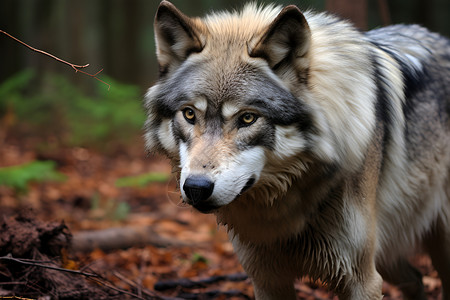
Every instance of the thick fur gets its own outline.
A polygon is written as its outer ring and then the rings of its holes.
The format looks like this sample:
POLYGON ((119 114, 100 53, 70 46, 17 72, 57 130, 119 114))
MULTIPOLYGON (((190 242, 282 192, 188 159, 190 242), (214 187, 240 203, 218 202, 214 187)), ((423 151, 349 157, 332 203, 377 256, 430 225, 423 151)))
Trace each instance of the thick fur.
POLYGON ((406 299, 425 299, 421 276, 406 260, 413 250, 420 248, 427 250, 443 282, 444 299, 450 299, 450 51, 450 41, 419 26, 392 26, 362 33, 347 22, 326 14, 302 13, 294 6, 285 7, 248 5, 240 12, 214 13, 201 19, 187 17, 166 1, 162 1, 155 18, 155 31, 161 79, 146 94, 145 105, 148 116, 145 135, 147 149, 167 155, 180 175, 180 188, 183 200, 204 213, 214 213, 220 223, 226 226, 240 261, 253 280, 257 299, 295 299, 293 283, 296 278, 306 276, 323 281, 343 299, 381 299, 382 278, 400 286, 406 299))

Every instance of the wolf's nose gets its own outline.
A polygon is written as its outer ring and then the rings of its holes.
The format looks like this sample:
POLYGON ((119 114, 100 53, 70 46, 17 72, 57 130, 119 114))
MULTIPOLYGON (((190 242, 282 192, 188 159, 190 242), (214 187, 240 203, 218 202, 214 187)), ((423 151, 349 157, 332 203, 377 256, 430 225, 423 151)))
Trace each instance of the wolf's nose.
POLYGON ((193 205, 194 205, 209 198, 213 191, 214 187, 214 183, 207 178, 200 176, 189 176, 186 180, 183 186, 183 190, 185 191, 187 197, 191 200, 193 205))

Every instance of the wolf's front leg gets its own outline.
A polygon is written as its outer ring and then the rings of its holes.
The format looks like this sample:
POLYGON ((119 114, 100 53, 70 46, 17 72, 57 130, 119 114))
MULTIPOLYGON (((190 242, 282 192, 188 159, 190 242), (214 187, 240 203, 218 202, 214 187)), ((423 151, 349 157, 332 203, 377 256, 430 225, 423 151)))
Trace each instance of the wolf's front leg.
POLYGON ((345 284, 341 285, 336 292, 338 293, 340 300, 358 300, 362 299, 373 300, 380 300, 383 298, 382 291, 382 278, 373 265, 370 269, 356 271, 351 278, 347 279, 345 284))
POLYGON ((264 284, 255 280, 253 280, 255 295, 255 300, 277 300, 281 299, 286 300, 293 300, 297 299, 295 290, 293 282, 291 283, 279 285, 271 284, 264 284))
MULTIPOLYGON (((374 268, 373 270, 364 275, 360 274, 356 275, 355 278, 348 279, 346 284, 343 283, 336 291, 340 300, 381 300, 383 297, 381 292, 382 290, 382 277, 379 275, 374 268)), ((254 279, 253 281, 255 293, 255 300, 295 300, 297 298, 293 283, 281 284, 276 280, 271 283, 266 283, 264 284, 254 279)))

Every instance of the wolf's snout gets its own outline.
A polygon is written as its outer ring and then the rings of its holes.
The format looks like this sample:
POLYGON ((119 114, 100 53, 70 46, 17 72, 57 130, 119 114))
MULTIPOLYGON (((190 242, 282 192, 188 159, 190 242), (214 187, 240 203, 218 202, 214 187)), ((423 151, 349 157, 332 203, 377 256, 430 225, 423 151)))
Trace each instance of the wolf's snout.
POLYGON ((192 203, 191 204, 195 206, 200 203, 208 199, 212 195, 214 188, 214 183, 206 177, 202 176, 189 176, 186 180, 183 186, 183 190, 185 191, 186 195, 192 203))

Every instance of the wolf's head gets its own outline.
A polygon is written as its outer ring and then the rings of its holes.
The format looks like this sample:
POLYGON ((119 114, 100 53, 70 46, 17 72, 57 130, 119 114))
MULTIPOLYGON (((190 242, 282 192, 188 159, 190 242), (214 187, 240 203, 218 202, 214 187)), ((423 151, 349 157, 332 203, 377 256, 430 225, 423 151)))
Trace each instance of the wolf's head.
MULTIPOLYGON (((210 212, 230 203, 244 193, 259 195, 256 191, 275 190, 281 193, 290 185, 293 177, 298 176, 311 158, 331 162, 336 155, 331 145, 332 135, 318 137, 329 130, 310 92, 309 72, 311 60, 311 31, 303 14, 296 6, 259 8, 255 5, 248 5, 239 13, 217 13, 202 19, 187 17, 169 2, 162 0, 155 18, 155 32, 160 75, 159 81, 146 94, 147 123, 145 137, 148 150, 161 152, 167 155, 180 170, 180 187, 183 199, 201 212, 210 212)), ((260 199, 267 202, 274 199, 260 199)))

